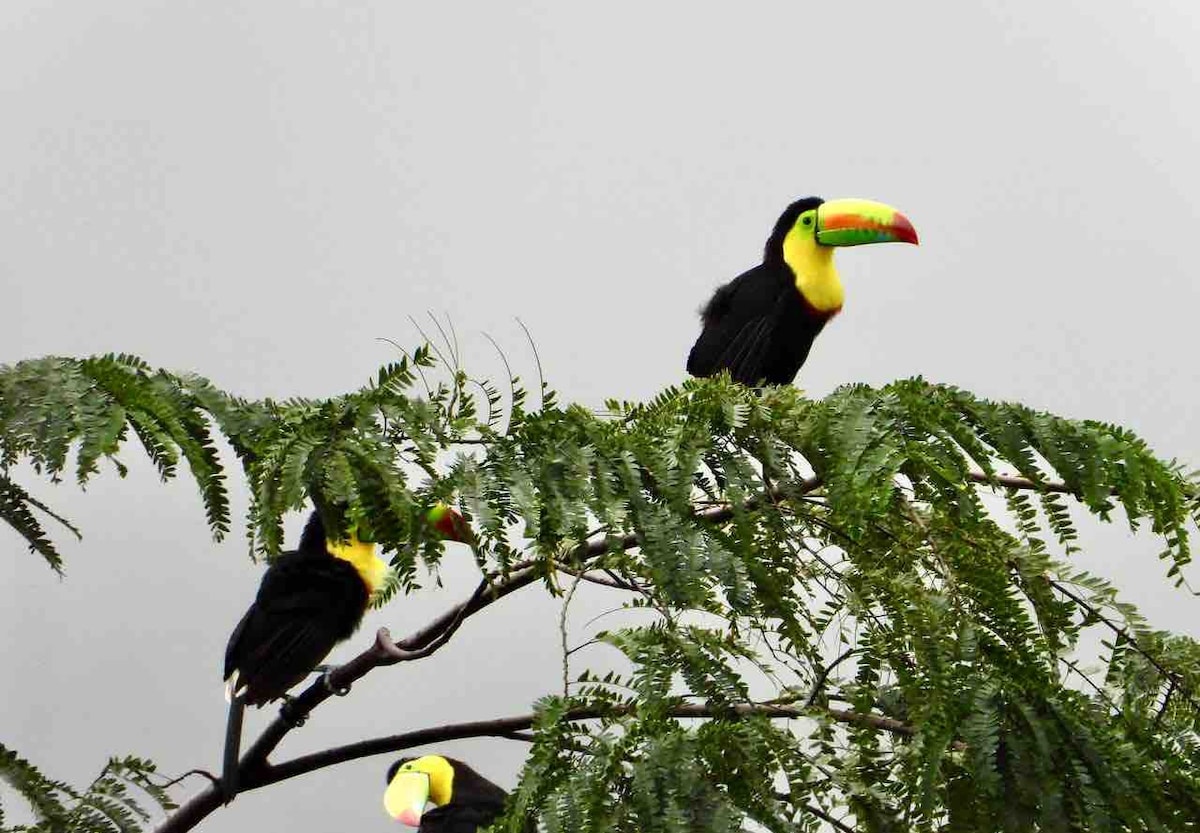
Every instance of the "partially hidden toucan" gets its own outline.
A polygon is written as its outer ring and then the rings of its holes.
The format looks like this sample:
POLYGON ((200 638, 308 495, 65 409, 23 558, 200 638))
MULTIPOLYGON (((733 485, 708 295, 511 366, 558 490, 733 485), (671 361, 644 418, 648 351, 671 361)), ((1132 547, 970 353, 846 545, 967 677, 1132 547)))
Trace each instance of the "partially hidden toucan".
MULTIPOLYGON (((508 793, 459 760, 438 755, 428 755, 419 758, 401 759, 393 763, 387 773, 387 786, 384 796, 384 808, 392 818, 406 825, 418 828, 419 833, 474 833, 490 824, 502 814, 508 793), (430 802, 437 806, 432 809, 426 809, 430 802)), ((530 833, 536 831, 536 825, 527 822, 524 829, 530 833)))
POLYGON ((717 289, 701 312, 703 330, 689 353, 687 369, 693 376, 708 377, 727 369, 734 380, 748 386, 791 383, 808 356, 813 341, 827 323, 843 308, 843 287, 833 260, 834 248, 884 242, 918 243, 918 235, 909 220, 897 210, 882 203, 859 199, 824 200, 812 196, 795 201, 783 212, 766 244, 763 262, 717 289))
MULTIPOLYGON (((375 544, 360 540, 353 529, 345 542, 328 537, 318 511, 309 515, 298 549, 281 554, 264 573, 255 599, 230 635, 225 654, 226 697, 230 704, 221 787, 226 803, 236 795, 241 728, 244 706, 261 706, 284 696, 287 691, 310 674, 335 645, 351 636, 361 623, 372 594, 383 584, 389 565, 378 556, 375 544)), ((449 507, 439 503, 425 516, 441 536, 455 541, 466 541, 471 529, 463 517, 449 507)))

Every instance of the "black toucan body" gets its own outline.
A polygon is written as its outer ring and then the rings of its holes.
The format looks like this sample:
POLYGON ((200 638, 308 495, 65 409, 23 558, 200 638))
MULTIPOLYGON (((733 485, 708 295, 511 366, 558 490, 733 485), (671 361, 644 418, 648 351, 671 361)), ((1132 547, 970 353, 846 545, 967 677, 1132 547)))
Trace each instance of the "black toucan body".
POLYGON ((826 201, 811 196, 792 203, 779 218, 766 246, 762 263, 718 288, 701 312, 703 328, 688 357, 687 371, 696 377, 706 377, 727 369, 734 380, 746 385, 790 384, 807 358, 814 339, 843 306, 843 288, 832 258, 835 247, 894 241, 918 243, 917 235, 908 219, 890 206, 866 200, 850 199, 826 201))
POLYGON ((371 593, 381 582, 387 566, 374 552, 374 547, 352 539, 349 545, 330 545, 318 513, 314 512, 306 524, 298 550, 284 553, 265 573, 254 601, 232 633, 226 649, 225 676, 231 693, 245 705, 260 706, 281 697, 293 686, 305 678, 336 644, 352 635, 361 622, 371 593))
POLYGON ((362 621, 371 593, 382 583, 388 565, 377 556, 374 544, 363 543, 353 536, 346 542, 328 541, 319 513, 314 511, 307 522, 298 549, 283 553, 265 572, 255 599, 231 635, 226 648, 225 673, 230 710, 226 741, 223 782, 226 801, 231 800, 237 791, 237 768, 243 708, 247 705, 260 706, 277 699, 310 674, 335 645, 352 635, 362 621))
MULTIPOLYGON (((287 691, 310 674, 335 645, 351 636, 360 624, 373 592, 381 586, 387 573, 387 565, 377 554, 375 544, 362 542, 352 531, 347 541, 330 540, 317 511, 309 516, 297 550, 283 553, 265 572, 255 599, 228 639, 225 661, 226 691, 230 706, 226 738, 222 788, 227 802, 236 795, 239 747, 244 706, 260 706, 284 696, 287 691)), ((464 516, 445 504, 437 503, 424 517, 436 537, 461 542, 470 542, 474 536, 464 516)))
MULTIPOLYGON (((429 755, 419 758, 398 760, 388 769, 384 805, 389 815, 396 820, 418 829, 418 833, 475 833, 494 822, 503 812, 508 793, 459 760, 436 755, 429 755), (437 807, 426 810, 427 802, 433 802, 437 807)), ((527 822, 525 829, 528 833, 536 831, 536 825, 527 822)))

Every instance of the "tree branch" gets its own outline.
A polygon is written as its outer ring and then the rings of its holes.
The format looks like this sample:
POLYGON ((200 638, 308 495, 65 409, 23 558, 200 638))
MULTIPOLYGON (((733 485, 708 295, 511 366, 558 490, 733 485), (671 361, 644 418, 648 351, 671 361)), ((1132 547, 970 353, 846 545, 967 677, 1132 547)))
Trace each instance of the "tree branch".
POLYGON ((989 475, 983 472, 972 471, 967 474, 969 479, 977 483, 1014 489, 1061 493, 1074 495, 1075 491, 1062 482, 1046 482, 1038 483, 1025 477, 999 474, 989 475))
MULTIPOLYGON (((531 713, 507 718, 451 724, 356 742, 297 757, 268 767, 243 786, 247 790, 254 789, 327 767, 369 756, 406 750, 414 747, 474 737, 492 737, 507 738, 518 732, 532 728, 537 716, 531 713)), ((898 720, 883 716, 827 707, 818 711, 810 708, 755 704, 742 704, 733 707, 732 712, 740 716, 764 716, 775 719, 813 718, 823 712, 837 722, 869 728, 908 738, 916 734, 915 728, 898 720)), ((563 719, 569 722, 577 722, 636 713, 636 707, 614 707, 606 709, 579 709, 568 712, 563 719)), ((682 719, 700 719, 718 717, 727 713, 704 705, 684 704, 670 709, 669 716, 682 719)), ((955 748, 965 748, 965 744, 955 741, 955 748)))
POLYGON ((498 585, 481 584, 466 601, 450 609, 407 638, 393 643, 386 628, 380 629, 372 646, 347 663, 332 670, 326 677, 315 682, 281 708, 280 715, 247 751, 242 762, 242 769, 260 767, 287 733, 304 721, 311 712, 335 691, 347 689, 356 681, 375 668, 426 657, 442 647, 467 618, 505 596, 534 582, 540 575, 533 567, 514 574, 498 585))
MULTIPOLYGON (((531 713, 506 718, 450 724, 352 743, 297 757, 276 765, 264 763, 244 775, 241 790, 247 792, 331 766, 374 755, 407 750, 416 747, 470 738, 491 737, 529 741, 528 736, 518 734, 534 726, 537 715, 531 713)), ((222 797, 219 787, 210 786, 183 805, 158 828, 157 833, 171 833, 190 830, 221 805, 222 797)), ((834 708, 820 710, 836 722, 864 727, 908 738, 916 734, 916 728, 892 718, 834 708)), ((739 716, 766 716, 773 719, 811 718, 818 715, 811 709, 782 706, 741 704, 731 710, 739 716)), ((574 709, 563 718, 567 721, 576 722, 634 713, 634 708, 574 709)), ((718 716, 718 712, 706 706, 686 704, 670 709, 670 716, 682 719, 700 719, 718 716)), ((966 749, 965 744, 955 740, 954 749, 966 749)))

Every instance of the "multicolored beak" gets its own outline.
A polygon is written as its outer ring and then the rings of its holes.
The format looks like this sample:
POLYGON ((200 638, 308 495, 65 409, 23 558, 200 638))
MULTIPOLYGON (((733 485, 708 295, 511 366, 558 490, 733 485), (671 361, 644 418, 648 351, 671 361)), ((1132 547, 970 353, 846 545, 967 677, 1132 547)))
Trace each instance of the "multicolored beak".
POLYGON ((414 828, 419 827, 424 810, 429 798, 430 786, 430 776, 424 772, 414 771, 399 771, 393 778, 384 794, 384 806, 390 816, 397 821, 414 828))
POLYGON ((901 242, 918 244, 918 236, 911 222, 895 208, 879 202, 860 199, 837 199, 822 203, 817 209, 817 222, 816 239, 819 244, 839 247, 888 242, 901 242))
POLYGON ((444 538, 455 542, 470 543, 472 533, 469 525, 461 514, 446 504, 438 503, 427 512, 426 519, 437 531, 444 538))

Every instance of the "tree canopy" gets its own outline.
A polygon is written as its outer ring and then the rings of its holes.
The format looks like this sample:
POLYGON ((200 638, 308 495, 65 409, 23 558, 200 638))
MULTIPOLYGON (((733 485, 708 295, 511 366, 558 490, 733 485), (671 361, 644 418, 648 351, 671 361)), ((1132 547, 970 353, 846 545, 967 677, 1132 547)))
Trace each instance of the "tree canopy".
MULTIPOLYGON (((270 558, 283 547, 281 518, 317 496, 333 524, 366 524, 391 557, 393 576, 376 603, 416 590, 418 577, 438 565, 443 549, 420 520, 434 502, 449 502, 470 521, 481 580, 475 595, 405 640, 386 634, 339 672, 346 683, 385 664, 422 659, 448 642, 464 619, 528 586, 569 600, 581 580, 613 586, 647 616, 593 637, 624 655, 622 672, 592 672, 564 644, 562 688, 535 702, 529 715, 378 739, 279 762, 266 760, 293 725, 277 722, 246 752, 244 785, 249 790, 342 761, 452 737, 531 730, 529 755, 501 828, 516 831, 535 816, 548 831, 1154 831, 1195 830, 1200 822, 1200 648, 1194 640, 1153 629, 1110 583, 1077 567, 1079 522, 1123 520, 1160 538, 1163 580, 1182 585, 1200 505, 1198 483, 1121 426, 1064 418, 913 377, 884 386, 847 385, 818 400, 789 386, 751 390, 722 378, 686 381, 644 403, 608 402, 604 411, 560 403, 544 382, 528 392, 516 377, 503 386, 476 379, 422 347, 357 390, 328 399, 250 400, 231 395, 200 376, 157 370, 135 357, 43 358, 0 367, 0 514, 54 570, 66 569, 47 524, 64 520, 36 496, 29 478, 88 480, 105 462, 118 468, 133 436, 166 480, 186 463, 215 537, 230 532, 228 472, 215 443, 218 434, 233 448, 252 500, 245 530, 253 552, 270 558), (1085 647, 1096 632, 1103 636, 1098 657, 1085 647)), ((149 818, 133 796, 172 806, 162 780, 144 760, 118 759, 86 790, 53 782, 11 750, 0 748, 0 776, 27 798, 43 830, 133 830, 149 818)), ((188 801, 161 829, 189 829, 221 803, 211 788, 188 801)), ((330 695, 314 683, 292 705, 303 716, 330 695)))

